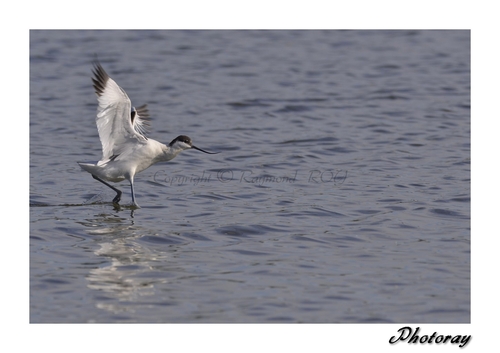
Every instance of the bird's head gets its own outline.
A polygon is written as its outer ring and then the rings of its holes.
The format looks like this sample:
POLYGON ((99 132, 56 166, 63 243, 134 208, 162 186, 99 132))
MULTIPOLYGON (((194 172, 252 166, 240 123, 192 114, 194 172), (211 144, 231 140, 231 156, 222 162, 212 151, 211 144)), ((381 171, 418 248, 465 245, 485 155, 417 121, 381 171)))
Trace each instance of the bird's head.
POLYGON ((208 152, 204 150, 193 145, 190 137, 184 135, 180 135, 170 142, 169 147, 175 150, 178 150, 195 149, 208 154, 215 154, 218 152, 208 152))

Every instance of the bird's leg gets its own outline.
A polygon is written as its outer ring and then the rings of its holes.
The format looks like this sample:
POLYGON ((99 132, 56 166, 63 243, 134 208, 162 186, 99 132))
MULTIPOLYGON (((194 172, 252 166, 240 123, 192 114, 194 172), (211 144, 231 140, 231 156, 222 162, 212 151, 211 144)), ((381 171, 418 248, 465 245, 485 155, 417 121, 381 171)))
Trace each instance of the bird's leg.
POLYGON ((121 199, 121 197, 122 191, 114 187, 98 177, 92 174, 92 177, 100 182, 114 190, 117 194, 113 200, 113 203, 118 204, 121 199))
POLYGON ((133 182, 133 177, 131 177, 130 180, 131 191, 132 199, 133 206, 137 208, 141 208, 140 207, 137 203, 136 204, 135 197, 133 182))

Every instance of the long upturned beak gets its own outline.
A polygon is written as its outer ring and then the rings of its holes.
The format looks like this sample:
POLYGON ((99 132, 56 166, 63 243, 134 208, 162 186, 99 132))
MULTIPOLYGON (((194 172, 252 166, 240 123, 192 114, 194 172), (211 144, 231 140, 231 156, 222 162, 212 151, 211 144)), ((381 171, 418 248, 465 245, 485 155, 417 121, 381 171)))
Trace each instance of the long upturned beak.
POLYGON ((207 154, 217 154, 220 152, 209 152, 197 147, 192 145, 191 148, 198 150, 207 154))

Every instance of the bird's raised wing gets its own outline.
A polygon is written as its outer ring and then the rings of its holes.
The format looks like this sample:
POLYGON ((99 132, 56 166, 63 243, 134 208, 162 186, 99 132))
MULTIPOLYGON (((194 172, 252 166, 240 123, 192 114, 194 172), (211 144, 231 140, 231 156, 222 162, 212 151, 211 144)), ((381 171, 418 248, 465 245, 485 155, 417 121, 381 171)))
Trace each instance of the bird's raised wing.
MULTIPOLYGON (((100 139, 102 144, 103 154, 101 162, 108 161, 111 157, 119 155, 125 148, 132 148, 134 144, 141 144, 146 142, 147 138, 142 134, 138 132, 135 125, 142 120, 137 117, 137 109, 135 115, 131 107, 131 102, 125 91, 112 80, 104 70, 99 62, 95 61, 92 81, 96 93, 98 97, 98 107, 96 121, 100 139), (136 123, 132 123, 135 119, 136 123)), ((138 109, 147 115, 147 109, 143 106, 138 109)))
POLYGON ((131 121, 133 126, 136 131, 145 137, 148 132, 149 132, 150 128, 150 118, 149 111, 147 108, 147 103, 137 108, 132 107, 131 116, 131 121))

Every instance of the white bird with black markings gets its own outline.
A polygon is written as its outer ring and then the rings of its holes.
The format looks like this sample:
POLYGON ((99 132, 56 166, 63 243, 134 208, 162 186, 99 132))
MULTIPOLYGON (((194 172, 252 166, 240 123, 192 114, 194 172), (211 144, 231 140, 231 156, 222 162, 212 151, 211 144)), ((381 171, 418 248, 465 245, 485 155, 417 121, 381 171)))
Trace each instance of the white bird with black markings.
POLYGON ((102 146, 103 155, 100 161, 95 164, 77 162, 81 168, 90 173, 92 177, 114 190, 116 195, 112 203, 119 204, 123 192, 107 182, 120 182, 127 179, 130 184, 133 207, 140 208, 136 201, 134 190, 134 178, 136 174, 159 162, 165 162, 174 158, 182 151, 188 149, 195 149, 208 154, 215 154, 196 147, 188 136, 182 135, 178 136, 167 145, 146 137, 147 129, 149 125, 149 116, 146 104, 136 109, 132 106, 129 98, 124 90, 105 72, 100 63, 95 61, 94 68, 93 86, 98 98, 98 106, 96 120, 99 135, 102 146))

